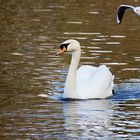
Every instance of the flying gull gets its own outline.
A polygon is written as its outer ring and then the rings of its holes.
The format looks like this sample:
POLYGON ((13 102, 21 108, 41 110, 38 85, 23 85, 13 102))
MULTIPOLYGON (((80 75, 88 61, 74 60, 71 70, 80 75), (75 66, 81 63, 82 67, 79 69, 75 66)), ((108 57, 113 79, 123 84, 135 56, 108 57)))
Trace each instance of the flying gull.
POLYGON ((140 6, 135 7, 130 5, 120 5, 117 10, 117 19, 116 19, 118 24, 121 24, 123 16, 125 12, 125 11, 130 9, 133 10, 133 11, 135 14, 140 16, 140 6))

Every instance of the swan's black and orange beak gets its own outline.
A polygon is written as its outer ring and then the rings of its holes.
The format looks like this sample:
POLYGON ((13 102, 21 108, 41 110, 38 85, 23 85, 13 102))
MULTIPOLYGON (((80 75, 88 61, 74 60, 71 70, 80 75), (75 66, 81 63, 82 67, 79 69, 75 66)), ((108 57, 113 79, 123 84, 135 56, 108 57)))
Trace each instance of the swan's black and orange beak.
POLYGON ((60 44, 60 48, 59 51, 55 54, 57 55, 61 55, 66 53, 67 52, 67 48, 69 44, 70 43, 65 43, 61 45, 60 44))
POLYGON ((57 55, 61 55, 66 53, 67 49, 64 47, 62 48, 60 48, 56 54, 57 55))

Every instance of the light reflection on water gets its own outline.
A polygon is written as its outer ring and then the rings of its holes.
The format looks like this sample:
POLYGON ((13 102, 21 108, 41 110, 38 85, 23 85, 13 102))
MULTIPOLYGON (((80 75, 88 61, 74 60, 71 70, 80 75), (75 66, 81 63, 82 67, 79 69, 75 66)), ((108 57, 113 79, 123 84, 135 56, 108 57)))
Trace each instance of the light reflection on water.
MULTIPOLYGON (((57 139, 115 139, 127 138, 130 139, 140 139, 140 99, 140 69, 139 64, 140 60, 139 33, 140 28, 139 23, 140 18, 128 14, 123 21, 122 25, 117 25, 114 20, 114 14, 116 9, 120 2, 112 1, 103 2, 103 1, 94 2, 90 0, 85 3, 76 1, 72 2, 59 1, 28 1, 19 3, 15 0, 11 1, 5 1, 0 4, 1 13, 0 14, 1 21, 0 25, 1 29, 0 44, 0 104, 0 118, 1 122, 0 129, 0 139, 57 139), (70 60, 70 55, 61 57, 55 56, 57 50, 60 43, 69 38, 77 39, 81 42, 82 53, 80 65, 88 64, 98 66, 101 64, 106 64, 115 76, 115 87, 114 89, 116 93, 112 98, 105 100, 67 101, 62 101, 62 96, 65 80, 69 66, 70 60), (38 96, 39 95, 45 96, 45 98, 38 96)), ((131 5, 138 5, 138 2, 131 1, 131 5)))

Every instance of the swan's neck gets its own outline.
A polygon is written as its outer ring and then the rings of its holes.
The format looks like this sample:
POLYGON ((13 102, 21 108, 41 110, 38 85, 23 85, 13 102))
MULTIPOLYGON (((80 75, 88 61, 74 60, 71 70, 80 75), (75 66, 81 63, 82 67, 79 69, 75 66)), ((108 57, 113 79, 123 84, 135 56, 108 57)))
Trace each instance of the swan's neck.
POLYGON ((72 58, 70 66, 66 80, 64 91, 64 93, 63 97, 66 98, 78 98, 78 96, 76 86, 76 80, 77 68, 79 63, 81 52, 80 46, 77 50, 72 53, 72 58))

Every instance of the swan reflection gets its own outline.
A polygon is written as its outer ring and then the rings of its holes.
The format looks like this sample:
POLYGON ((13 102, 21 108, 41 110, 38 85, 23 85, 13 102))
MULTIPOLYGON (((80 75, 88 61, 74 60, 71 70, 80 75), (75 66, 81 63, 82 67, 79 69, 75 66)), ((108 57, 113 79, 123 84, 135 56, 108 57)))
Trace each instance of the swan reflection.
POLYGON ((88 100, 84 101, 70 101, 64 102, 63 107, 65 120, 65 124, 64 126, 66 131, 66 135, 73 138, 79 136, 77 137, 84 138, 90 138, 94 136, 101 136, 108 137, 111 132, 111 130, 109 133, 109 129, 111 126, 112 109, 112 105, 110 101, 108 100, 88 100))

